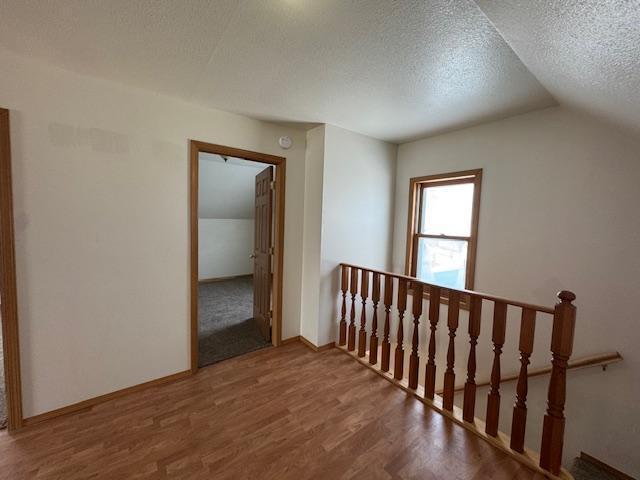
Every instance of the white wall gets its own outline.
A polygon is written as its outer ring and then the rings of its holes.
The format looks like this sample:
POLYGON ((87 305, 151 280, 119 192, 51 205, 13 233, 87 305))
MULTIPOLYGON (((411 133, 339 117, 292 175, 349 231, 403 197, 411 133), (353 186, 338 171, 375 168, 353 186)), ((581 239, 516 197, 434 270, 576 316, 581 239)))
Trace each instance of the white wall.
POLYGON ((304 240, 303 307, 301 334, 317 345, 324 345, 336 340, 338 315, 339 262, 350 262, 383 269, 390 268, 394 181, 397 146, 330 125, 322 125, 307 132, 304 240))
MULTIPOLYGON (((404 269, 409 178, 418 176, 476 168, 484 168, 480 217, 476 289, 511 298, 549 305, 553 304, 557 290, 568 289, 576 292, 578 312, 575 341, 574 358, 614 350, 619 350, 626 360, 603 374, 580 375, 580 386, 573 379, 569 382, 565 452, 566 461, 582 450, 631 474, 640 474, 640 461, 634 449, 640 430, 640 357, 637 346, 640 341, 637 318, 637 297, 640 286, 640 257, 636 253, 640 238, 640 142, 621 133, 606 125, 563 108, 552 108, 399 146, 393 257, 394 270, 400 272, 404 269)), ((534 368, 548 361, 550 318, 541 315, 537 321, 534 368)), ((491 355, 490 333, 491 309, 487 307, 479 347, 479 378, 487 379, 491 355)), ((503 372, 513 372, 517 364, 516 340, 519 326, 516 317, 508 323, 503 372)), ((466 320, 462 320, 457 342, 458 349, 467 350, 466 320)), ((446 344, 444 327, 440 325, 438 349, 442 354, 446 344)), ((510 415, 511 398, 504 398, 502 415, 510 415)), ((458 375, 464 374, 464 359, 457 356, 458 375)), ((531 392, 531 398, 544 398, 544 392, 531 392)), ((528 423, 542 421, 531 412, 528 423)), ((539 439, 530 446, 539 451, 539 439)))
POLYGON ((199 156, 199 187, 198 214, 200 218, 237 219, 243 219, 255 218, 255 177, 269 165, 256 162, 252 162, 231 158, 225 163, 220 156, 202 153, 199 156))
POLYGON ((322 225, 318 338, 319 346, 336 340, 338 315, 339 263, 347 262, 385 270, 390 268, 392 244, 394 189, 397 146, 330 125, 326 125, 325 134, 322 200, 322 225))
POLYGON ((74 74, 0 51, 0 105, 11 109, 18 294, 24 411, 27 417, 189 368, 189 306, 188 139, 195 139, 287 157, 285 236, 283 338, 299 335, 301 273, 305 132, 197 106, 160 95, 74 74), (291 135, 295 146, 285 152, 276 145, 280 135, 291 135))
POLYGON ((302 308, 300 331, 302 336, 316 345, 320 345, 318 338, 318 325, 320 302, 320 272, 322 225, 322 201, 325 143, 325 125, 321 125, 307 132, 307 146, 305 160, 305 184, 304 219, 303 228, 304 232, 303 265, 302 308))
POLYGON ((254 219, 204 219, 200 218, 198 222, 199 226, 199 280, 228 277, 242 275, 248 275, 253 273, 253 261, 250 257, 254 250, 254 219))
POLYGON ((230 158, 225 163, 219 155, 201 153, 199 159, 199 200, 198 204, 199 230, 198 246, 199 254, 199 280, 253 274, 253 262, 250 258, 254 250, 255 182, 255 177, 268 165, 239 159, 230 158))

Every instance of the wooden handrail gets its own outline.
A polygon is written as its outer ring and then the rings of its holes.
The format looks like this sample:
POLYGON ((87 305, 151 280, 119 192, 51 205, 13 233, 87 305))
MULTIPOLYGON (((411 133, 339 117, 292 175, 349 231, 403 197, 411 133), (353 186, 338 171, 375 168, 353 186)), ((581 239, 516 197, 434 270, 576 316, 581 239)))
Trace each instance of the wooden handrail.
MULTIPOLYGON (((610 364, 622 361, 623 359, 619 352, 611 352, 582 358, 571 361, 568 364, 567 370, 571 370, 596 366, 606 367, 610 364)), ((534 369, 528 371, 527 378, 545 375, 551 373, 552 366, 534 369)), ((500 384, 518 380, 519 372, 500 378, 500 384)), ((487 387, 491 385, 491 380, 486 380, 476 384, 477 388, 487 387)), ((454 392, 459 392, 464 390, 464 383, 454 387, 454 392)), ((441 389, 436 391, 436 394, 443 395, 443 390, 441 389)))
POLYGON ((342 262, 340 266, 362 270, 362 269, 379 274, 405 280, 412 283, 418 283, 424 286, 429 287, 439 288, 444 291, 454 291, 464 295, 474 296, 486 300, 496 302, 501 302, 513 306, 533 310, 551 315, 554 315, 554 308, 512 300, 489 294, 477 291, 462 289, 456 289, 428 283, 418 279, 418 278, 386 271, 373 269, 368 267, 351 264, 342 262))
POLYGON ((343 350, 397 385, 415 394, 429 405, 531 467, 554 479, 570 477, 561 467, 565 421, 566 385, 566 370, 596 364, 611 363, 621 358, 618 353, 570 362, 576 323, 575 293, 565 290, 557 293, 557 303, 551 308, 508 299, 476 291, 439 286, 409 276, 341 262, 340 293, 342 299, 339 317, 339 345, 343 350), (528 377, 550 373, 539 457, 532 456, 525 447, 528 377), (476 351, 481 329, 483 306, 484 300, 493 304, 492 334, 493 354, 490 380, 476 384, 477 359, 476 351), (520 373, 501 378, 501 361, 509 306, 521 312, 518 342, 520 373), (530 358, 533 352, 536 318, 539 313, 552 315, 551 367, 529 371, 530 358), (455 387, 455 339, 460 320, 459 314, 463 303, 470 308, 466 327, 458 333, 468 338, 465 387, 455 387), (511 437, 498 432, 500 412, 500 383, 518 379, 516 400, 512 408, 511 437), (435 362, 438 331, 449 336, 446 371, 440 372, 435 362), (474 416, 478 386, 492 386, 487 398, 487 421, 483 422, 474 416), (383 337, 378 364, 377 312, 382 277, 384 277, 384 320, 383 337), (424 388, 418 385, 420 365, 420 344, 428 341, 424 388), (396 342, 391 370, 391 307, 395 312, 396 342), (438 328, 441 299, 446 300, 447 310, 446 327, 438 328), (442 398, 434 398, 436 377, 445 374, 442 398), (464 393, 463 409, 457 409, 453 404, 454 391, 463 389, 464 393), (420 334, 420 323, 429 321, 427 336, 420 334), (349 321, 347 326, 347 295, 351 296, 349 321), (359 312, 360 326, 356 342, 356 317, 359 312), (371 302, 373 306, 371 329, 368 323, 371 302), (425 298, 429 300, 428 310, 422 309, 425 298), (374 287, 370 289, 371 277, 374 287), (408 305, 408 294, 412 297, 408 305), (409 353, 408 363, 405 352, 409 353))

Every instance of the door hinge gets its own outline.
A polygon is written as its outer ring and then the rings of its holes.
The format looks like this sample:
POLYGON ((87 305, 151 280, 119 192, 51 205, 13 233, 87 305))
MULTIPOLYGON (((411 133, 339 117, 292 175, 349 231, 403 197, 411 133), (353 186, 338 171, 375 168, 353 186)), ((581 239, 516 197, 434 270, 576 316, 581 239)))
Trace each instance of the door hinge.
POLYGON ((270 184, 270 189, 273 190, 275 190, 275 181, 271 180, 269 186, 270 184))
POLYGON ((274 255, 275 251, 274 247, 272 246, 270 247, 269 248, 269 253, 270 255, 274 255))

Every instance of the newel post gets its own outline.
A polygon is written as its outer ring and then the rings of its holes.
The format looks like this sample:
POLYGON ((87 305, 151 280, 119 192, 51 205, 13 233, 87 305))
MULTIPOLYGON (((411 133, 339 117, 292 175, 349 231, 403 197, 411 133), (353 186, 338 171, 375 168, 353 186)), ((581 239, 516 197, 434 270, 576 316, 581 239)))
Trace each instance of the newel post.
POLYGON ((568 361, 572 353, 576 315, 576 308, 572 303, 576 298, 575 294, 569 291, 562 291, 557 294, 560 302, 555 305, 551 345, 552 359, 552 370, 548 392, 548 405, 547 412, 544 417, 540 461, 540 467, 556 475, 559 474, 561 466, 565 423, 564 410, 566 395, 566 373, 568 361))

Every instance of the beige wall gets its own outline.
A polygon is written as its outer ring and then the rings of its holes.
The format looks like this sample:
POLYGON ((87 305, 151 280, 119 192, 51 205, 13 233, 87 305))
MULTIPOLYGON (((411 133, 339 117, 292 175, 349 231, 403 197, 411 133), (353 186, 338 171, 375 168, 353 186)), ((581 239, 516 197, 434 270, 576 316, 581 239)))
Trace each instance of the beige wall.
POLYGON ((336 324, 339 319, 339 262, 349 262, 387 270, 390 266, 392 247, 392 225, 394 181, 397 146, 331 125, 321 125, 309 131, 307 136, 305 208, 303 310, 301 326, 301 334, 319 346, 335 341, 337 333, 336 324))
POLYGON ((397 146, 331 125, 326 125, 322 201, 322 234, 320 276, 320 296, 318 330, 321 346, 338 338, 337 323, 339 316, 338 292, 339 288, 339 263, 346 262, 386 270, 390 268, 392 244, 394 188, 397 146))
POLYGON ((322 345, 318 339, 318 315, 320 300, 320 279, 319 275, 321 247, 322 213, 323 207, 322 200, 325 140, 325 125, 321 125, 307 131, 307 147, 305 159, 305 174, 304 217, 303 228, 304 232, 303 251, 303 269, 302 306, 300 332, 303 337, 317 345, 322 345))
MULTIPOLYGON (((578 317, 576 329, 574 358, 618 349, 625 358, 624 362, 613 366, 605 373, 571 374, 568 391, 566 461, 582 450, 633 474, 640 474, 640 464, 635 451, 640 423, 637 405, 640 400, 640 357, 637 346, 640 341, 637 316, 637 298, 640 287, 640 257, 637 252, 640 241, 640 142, 596 121, 562 108, 552 108, 399 146, 397 173, 393 263, 395 271, 403 271, 405 258, 408 189, 410 177, 477 168, 484 168, 480 217, 476 289, 512 298, 548 305, 554 304, 557 290, 570 289, 577 294, 578 317)), ((490 333, 491 307, 487 305, 483 317, 483 331, 479 345, 479 378, 487 379, 491 355, 490 333)), ((546 364, 549 357, 550 317, 540 316, 537 322, 534 367, 546 364)), ((513 372, 517 365, 518 312, 512 312, 505 350, 503 372, 513 372)), ((457 341, 458 351, 468 351, 465 318, 462 322, 457 341)), ((441 355, 447 346, 443 331, 439 331, 438 351, 441 355)), ((463 375, 466 357, 456 357, 459 375, 463 375)), ((530 414, 529 424, 541 421, 541 410, 530 414)), ((503 400, 503 415, 509 415, 510 397, 503 400)), ((539 438, 530 438, 531 447, 539 451, 539 438)), ((531 398, 545 398, 543 392, 531 392, 531 398)))
POLYGON ((11 109, 21 359, 25 416, 30 416, 189 368, 189 335, 188 138, 287 156, 283 337, 299 335, 305 132, 219 111, 200 108, 189 103, 60 70, 0 51, 0 105, 11 109), (282 134, 293 137, 293 148, 281 151, 276 141, 282 134))

